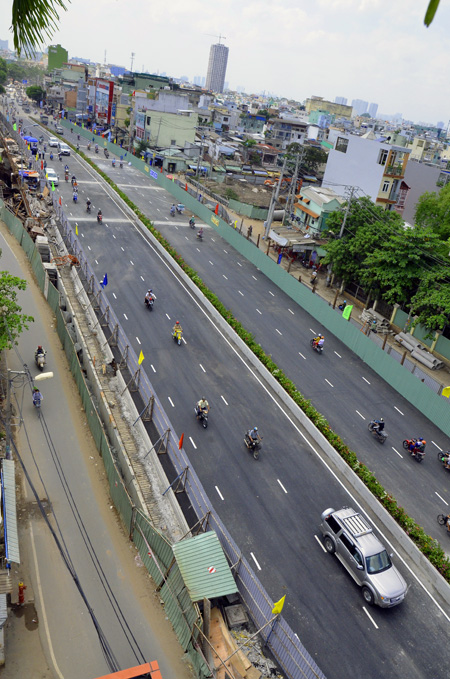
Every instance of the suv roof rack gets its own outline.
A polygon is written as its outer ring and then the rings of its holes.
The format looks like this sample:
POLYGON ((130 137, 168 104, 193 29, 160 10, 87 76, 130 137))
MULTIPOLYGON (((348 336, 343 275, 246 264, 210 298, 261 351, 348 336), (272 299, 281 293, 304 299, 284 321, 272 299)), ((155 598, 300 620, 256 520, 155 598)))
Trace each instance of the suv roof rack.
POLYGON ((373 533, 373 529, 363 516, 356 512, 346 517, 341 517, 341 521, 353 537, 360 537, 367 534, 373 533))

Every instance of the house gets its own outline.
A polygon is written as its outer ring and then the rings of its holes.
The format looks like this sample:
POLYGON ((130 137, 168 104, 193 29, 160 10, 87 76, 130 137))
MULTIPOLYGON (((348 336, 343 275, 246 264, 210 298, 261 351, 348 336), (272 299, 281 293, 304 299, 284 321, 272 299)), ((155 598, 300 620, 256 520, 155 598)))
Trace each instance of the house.
POLYGON ((326 222, 329 214, 339 209, 344 202, 344 198, 332 189, 324 186, 307 186, 301 189, 300 193, 297 197, 297 202, 294 204, 296 221, 299 222, 303 229, 313 235, 317 235, 326 230, 326 222))
MULTIPOLYGON (((394 209, 401 214, 409 187, 405 179, 405 172, 410 153, 410 149, 389 144, 374 138, 367 138, 340 132, 333 128, 329 130, 328 142, 333 145, 329 152, 328 159, 323 180, 323 186, 330 186, 338 193, 343 196, 348 193, 348 187, 352 187, 369 196, 373 202, 388 210, 394 209)), ((366 136, 375 136, 370 131, 366 136)))
POLYGON ((307 137, 308 124, 308 117, 297 118, 280 117, 269 119, 267 126, 268 134, 266 138, 271 145, 279 150, 284 150, 292 143, 304 144, 303 143, 307 137))
POLYGON ((160 111, 148 110, 135 112, 135 142, 144 141, 150 146, 157 148, 173 147, 184 148, 186 142, 194 142, 198 118, 197 114, 192 111, 180 111, 177 113, 168 113, 160 111))

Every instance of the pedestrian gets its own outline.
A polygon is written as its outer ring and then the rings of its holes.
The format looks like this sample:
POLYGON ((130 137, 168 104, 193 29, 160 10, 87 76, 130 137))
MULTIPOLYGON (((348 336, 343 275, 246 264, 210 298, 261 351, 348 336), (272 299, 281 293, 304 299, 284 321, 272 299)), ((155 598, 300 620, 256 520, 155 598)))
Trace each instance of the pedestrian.
POLYGON ((251 223, 248 227, 247 232, 247 239, 250 239, 252 235, 252 226, 251 223))
POLYGON ((313 287, 316 285, 317 281, 317 271, 313 271, 311 277, 310 282, 313 287))
POLYGON ((47 163, 45 159, 44 158, 43 164, 44 170, 46 169, 47 165, 47 163))

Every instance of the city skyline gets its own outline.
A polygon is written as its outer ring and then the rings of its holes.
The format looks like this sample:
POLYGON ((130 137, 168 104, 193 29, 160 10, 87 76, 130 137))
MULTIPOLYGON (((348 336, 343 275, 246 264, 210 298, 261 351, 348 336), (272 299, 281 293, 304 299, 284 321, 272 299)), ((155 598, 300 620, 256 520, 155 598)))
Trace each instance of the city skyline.
MULTIPOLYGON (((242 87, 249 93, 268 91, 275 96, 301 101, 313 95, 319 95, 332 102, 338 96, 377 102, 379 111, 389 113, 401 111, 406 120, 425 120, 433 124, 450 118, 450 91, 441 85, 436 93, 436 84, 445 82, 450 65, 450 57, 446 49, 447 35, 450 24, 450 4, 441 3, 435 20, 428 29, 422 24, 427 3, 411 3, 405 0, 320 0, 312 4, 303 0, 285 0, 262 7, 253 0, 231 0, 222 8, 219 21, 214 7, 206 0, 193 0, 188 6, 180 0, 174 0, 168 5, 156 4, 147 8, 136 0, 116 0, 113 13, 107 0, 90 3, 85 0, 78 0, 68 5, 68 12, 60 11, 59 27, 47 44, 59 43, 69 51, 69 56, 80 55, 103 64, 105 49, 108 62, 131 68, 131 52, 135 53, 134 69, 156 73, 204 75, 211 43, 223 34, 231 55, 227 70, 227 78, 233 88, 242 87), (141 24, 149 27, 149 39, 140 41, 133 32, 125 29, 133 16, 138 16, 141 24)), ((11 24, 12 0, 0 0, 0 11, 5 20, 3 38, 12 43, 12 34, 5 28, 11 24)))

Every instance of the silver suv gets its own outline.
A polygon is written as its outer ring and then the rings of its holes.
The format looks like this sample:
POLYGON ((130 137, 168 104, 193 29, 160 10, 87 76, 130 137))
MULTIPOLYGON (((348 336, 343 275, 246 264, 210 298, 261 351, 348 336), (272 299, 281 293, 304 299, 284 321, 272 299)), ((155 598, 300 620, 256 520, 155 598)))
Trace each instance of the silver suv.
POLYGON ((351 508, 345 507, 336 511, 330 507, 321 514, 320 528, 324 539, 324 546, 330 554, 335 554, 362 590, 363 597, 367 604, 376 604, 382 607, 392 607, 402 602, 406 595, 407 585, 400 573, 392 563, 390 556, 382 544, 375 535, 371 526, 363 516, 351 508))

